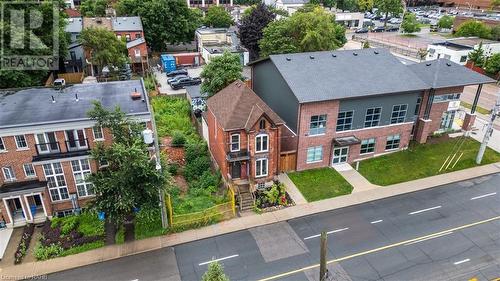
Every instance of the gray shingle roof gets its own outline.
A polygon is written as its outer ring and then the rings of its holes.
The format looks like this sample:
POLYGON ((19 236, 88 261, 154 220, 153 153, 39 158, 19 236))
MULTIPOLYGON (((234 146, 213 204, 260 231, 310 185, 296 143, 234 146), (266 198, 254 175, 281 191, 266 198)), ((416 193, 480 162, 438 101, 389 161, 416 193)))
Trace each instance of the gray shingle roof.
POLYGON ((142 84, 140 80, 131 80, 129 81, 122 81, 92 84, 80 84, 67 87, 61 92, 51 88, 34 88, 16 91, 0 91, 0 128, 16 127, 17 126, 64 122, 82 120, 88 120, 87 111, 94 107, 92 103, 95 100, 100 101, 106 108, 113 109, 118 105, 124 113, 131 115, 149 114, 147 103, 140 100, 131 100, 130 94, 135 91, 144 94, 142 84), (75 94, 78 94, 79 101, 75 101, 75 94), (54 96, 56 102, 52 104, 52 96, 54 96))
POLYGON ((132 41, 127 42, 126 45, 127 49, 132 48, 139 45, 144 43, 146 42, 144 38, 145 37, 141 37, 141 38, 136 39, 132 41))
POLYGON ((386 49, 363 49, 361 50, 329 51, 289 54, 271 55, 270 58, 300 103, 367 96, 391 93, 399 93, 427 89, 428 85, 421 80, 386 49))
POLYGON ((141 18, 137 16, 132 16, 134 17, 117 17, 113 19, 112 20, 113 31, 142 31, 143 29, 141 18))
POLYGON ((495 80, 471 70, 470 69, 446 59, 437 59, 439 60, 428 61, 406 66, 412 71, 422 80, 428 84, 430 88, 438 88, 473 85, 488 83, 494 83, 495 80))
POLYGON ((66 20, 67 22, 67 24, 65 28, 65 32, 72 33, 81 33, 83 28, 83 22, 81 17, 77 17, 79 18, 70 18, 66 20))

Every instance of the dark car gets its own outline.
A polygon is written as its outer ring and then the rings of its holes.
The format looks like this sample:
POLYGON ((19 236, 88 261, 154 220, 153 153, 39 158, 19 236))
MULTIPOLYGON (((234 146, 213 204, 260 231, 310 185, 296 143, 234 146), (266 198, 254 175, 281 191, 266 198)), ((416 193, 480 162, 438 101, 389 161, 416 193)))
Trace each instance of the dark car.
POLYGON ((358 29, 357 30, 356 28, 355 33, 368 33, 368 28, 360 28, 358 29))
POLYGON ((197 85, 201 84, 201 78, 197 77, 184 77, 186 78, 182 78, 176 81, 171 83, 170 85, 172 89, 176 90, 186 87, 184 86, 197 85))
POLYGON ((394 32, 399 31, 399 27, 397 26, 387 26, 385 30, 385 31, 390 32, 394 32))
POLYGON ((370 31, 375 32, 384 32, 385 30, 383 26, 379 26, 374 28, 370 31))
POLYGON ((166 76, 169 77, 174 77, 180 75, 188 75, 188 74, 187 70, 183 69, 177 69, 179 70, 175 70, 167 73, 166 76))
POLYGON ((179 75, 168 79, 167 78, 167 82, 170 86, 171 83, 176 81, 182 78, 190 77, 187 75, 179 75))

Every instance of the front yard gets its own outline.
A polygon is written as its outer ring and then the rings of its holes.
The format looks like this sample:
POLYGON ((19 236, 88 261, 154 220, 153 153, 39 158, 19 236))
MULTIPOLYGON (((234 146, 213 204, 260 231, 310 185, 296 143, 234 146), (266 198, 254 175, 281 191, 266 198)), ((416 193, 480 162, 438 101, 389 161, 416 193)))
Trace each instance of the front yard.
MULTIPOLYGON (((411 145, 409 149, 378 157, 368 159, 360 162, 359 171, 371 183, 384 186, 427 177, 477 166, 475 160, 477 153, 479 149, 480 143, 470 138, 466 139, 460 147, 460 143, 461 137, 456 139, 447 139, 430 144, 421 144, 411 145), (455 150, 459 151, 457 152, 454 159, 446 170, 446 165, 440 173, 439 171, 446 159, 455 150), (463 152, 463 155, 455 165, 456 160, 463 152)), ((482 160, 482 165, 498 162, 500 161, 500 153, 488 148, 482 160)))
POLYGON ((352 192, 353 188, 338 172, 331 168, 321 168, 317 169, 314 169, 298 172, 289 173, 288 176, 293 182, 308 202, 316 201, 343 195, 349 194, 352 192))

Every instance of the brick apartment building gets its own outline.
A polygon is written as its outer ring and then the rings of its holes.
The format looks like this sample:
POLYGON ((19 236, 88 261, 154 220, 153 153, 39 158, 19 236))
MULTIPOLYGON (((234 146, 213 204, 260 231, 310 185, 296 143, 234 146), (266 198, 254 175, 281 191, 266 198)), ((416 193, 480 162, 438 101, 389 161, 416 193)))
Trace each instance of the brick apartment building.
POLYGON ((118 106, 130 117, 139 122, 144 122, 148 127, 151 119, 147 99, 131 99, 131 93, 138 92, 145 98, 145 92, 142 80, 127 81, 92 84, 81 84, 68 87, 62 90, 57 90, 50 88, 34 88, 15 91, 5 90, 0 93, 0 218, 9 226, 20 226, 28 222, 39 222, 54 216, 60 216, 72 213, 74 209, 83 207, 93 195, 92 185, 85 180, 85 175, 98 169, 98 163, 90 158, 90 151, 98 142, 111 143, 112 137, 106 128, 95 127, 95 122, 87 118, 87 113, 93 106, 92 101, 100 101, 106 108, 113 109, 118 106))
MULTIPOLYGON (((451 129, 454 117, 459 107, 459 98, 465 85, 479 85, 474 106, 473 113, 481 90, 481 84, 496 82, 491 79, 445 59, 420 63, 407 66, 403 64, 386 49, 364 49, 356 50, 274 55, 252 63, 252 88, 285 122, 290 131, 282 133, 281 145, 288 155, 281 155, 281 161, 288 161, 291 154, 294 164, 287 167, 281 164, 281 170, 301 170, 329 166, 346 162, 350 163, 367 158, 407 148, 411 139, 424 144, 428 137, 437 131, 446 131, 451 129)), ((468 114, 465 119, 464 127, 468 128, 473 122, 475 115, 468 114)))
POLYGON ((233 7, 233 0, 187 0, 187 3, 188 7, 193 8, 200 8, 204 10, 208 9, 211 6, 223 6, 227 8, 233 7))
POLYGON ((244 83, 240 81, 236 81, 231 84, 207 100, 207 113, 206 117, 208 130, 210 151, 225 180, 236 184, 240 192, 248 188, 252 189, 256 186, 265 186, 272 184, 279 172, 279 162, 281 131, 283 130, 283 120, 270 108, 244 83))

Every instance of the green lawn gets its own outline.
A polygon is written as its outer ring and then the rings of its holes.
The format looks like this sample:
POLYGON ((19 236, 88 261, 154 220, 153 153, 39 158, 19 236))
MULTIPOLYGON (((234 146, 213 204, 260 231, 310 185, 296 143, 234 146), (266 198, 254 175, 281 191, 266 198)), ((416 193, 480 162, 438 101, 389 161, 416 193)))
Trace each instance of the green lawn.
MULTIPOLYGON (((472 139, 466 139, 460 148, 460 152, 455 155, 456 160, 462 152, 463 155, 454 167, 455 159, 447 170, 439 171, 441 167, 447 158, 458 145, 458 139, 449 139, 449 140, 434 144, 421 144, 413 145, 407 150, 365 160, 360 162, 359 172, 372 183, 383 186, 408 181, 431 176, 443 173, 459 170, 476 166, 475 159, 480 143, 472 139)), ((483 158, 482 164, 488 164, 500 161, 500 154, 488 148, 483 158)))
POLYGON ((350 194, 353 188, 338 172, 331 168, 321 168, 319 169, 315 169, 298 172, 289 173, 288 176, 294 183, 308 202, 310 202, 343 195, 350 194))
MULTIPOLYGON (((484 108, 479 106, 477 106, 476 109, 476 111, 480 113, 485 115, 489 115, 490 114, 490 110, 484 108)), ((472 105, 466 102, 462 101, 461 100, 460 105, 468 109, 471 109, 472 107, 472 105)))

